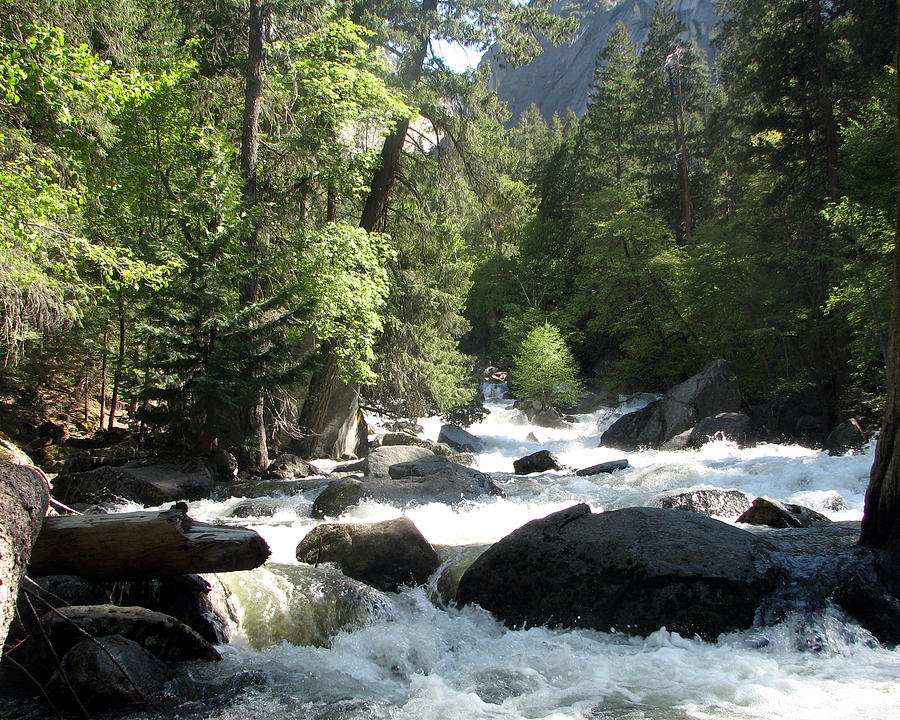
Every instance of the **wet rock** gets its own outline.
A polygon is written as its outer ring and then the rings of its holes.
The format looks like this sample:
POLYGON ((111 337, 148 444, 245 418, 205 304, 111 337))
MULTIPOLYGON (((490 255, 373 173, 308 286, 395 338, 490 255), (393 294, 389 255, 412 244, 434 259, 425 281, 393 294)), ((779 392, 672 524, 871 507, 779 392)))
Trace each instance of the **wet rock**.
POLYGON ((468 467, 475 467, 477 463, 476 456, 472 453, 453 453, 450 457, 451 462, 468 467))
POLYGON ((432 453, 449 457, 453 454, 453 450, 448 444, 431 441, 433 440, 423 439, 407 433, 398 432, 386 434, 380 438, 380 446, 395 446, 400 445, 424 447, 432 452, 432 453))
POLYGON ((227 644, 230 640, 230 619, 226 611, 213 602, 212 585, 208 579, 196 574, 188 574, 151 580, 120 582, 114 584, 110 593, 112 603, 123 606, 139 606, 172 617, 186 625, 212 644, 227 644))
POLYGON ((393 432, 403 433, 415 436, 424 432, 424 428, 417 423, 411 420, 397 420, 386 425, 387 429, 393 432))
POLYGON ((492 546, 474 562, 461 579, 456 598, 459 605, 477 603, 513 627, 536 625, 595 628, 647 635, 663 626, 682 635, 715 639, 720 633, 751 626, 758 606, 776 583, 776 571, 769 557, 767 543, 751 533, 694 513, 650 508, 632 508, 593 515, 584 503, 524 525, 492 546))
POLYGON ((601 445, 629 451, 643 447, 658 448, 672 438, 697 425, 700 420, 723 413, 739 412, 741 405, 740 391, 737 379, 721 358, 709 363, 698 373, 682 383, 670 389, 661 400, 651 403, 641 410, 625 415, 614 423, 601 437, 601 445))
POLYGON ((101 711, 116 707, 145 703, 154 695, 162 691, 170 673, 166 665, 134 641, 118 635, 96 637, 96 641, 84 638, 66 653, 61 662, 66 681, 57 670, 48 682, 48 690, 52 696, 71 702, 69 685, 87 709, 101 711))
POLYGON ((65 504, 80 503, 94 504, 125 499, 148 506, 153 506, 177 500, 194 500, 210 498, 213 490, 213 478, 205 464, 199 458, 179 463, 163 462, 157 459, 145 459, 129 462, 119 467, 105 466, 86 472, 57 475, 53 482, 54 497, 65 504))
POLYGON ((110 595, 108 587, 82 577, 73 575, 50 575, 33 578, 34 582, 41 588, 40 596, 53 607, 60 607, 72 605, 101 605, 110 603, 110 595))
POLYGON ((477 453, 483 451, 484 447, 483 441, 479 438, 456 425, 448 424, 442 425, 437 439, 439 443, 445 443, 458 452, 472 452, 477 453))
POLYGON ((687 444, 687 448, 698 448, 704 444, 719 437, 723 437, 735 442, 741 447, 751 446, 757 442, 761 436, 751 418, 743 413, 731 412, 725 412, 709 417, 703 418, 691 429, 687 444))
POLYGON ((891 645, 900 645, 900 601, 879 579, 872 564, 865 564, 855 573, 837 588, 834 594, 834 601, 863 627, 874 635, 879 641, 891 645))
POLYGON ((269 480, 238 482, 221 483, 216 486, 214 494, 215 499, 223 501, 233 497, 240 497, 250 499, 264 498, 274 496, 283 496, 288 497, 300 494, 315 487, 327 484, 328 480, 323 477, 310 476, 312 477, 295 480, 269 480))
POLYGON ((859 452, 867 442, 866 436, 856 419, 852 418, 838 424, 825 440, 824 448, 830 456, 844 455, 850 452, 859 452))
POLYGON ((730 518, 739 516, 750 508, 754 499, 753 495, 737 489, 705 488, 697 488, 675 494, 671 494, 656 499, 656 507, 688 511, 711 517, 721 517, 730 518))
POLYGON ((541 450, 526 456, 515 460, 513 464, 515 474, 522 475, 537 473, 553 470, 562 470, 563 467, 555 455, 546 450, 541 450))
POLYGON ((738 517, 736 521, 742 523, 752 525, 763 525, 775 528, 793 528, 808 527, 815 522, 831 522, 827 517, 810 509, 799 505, 779 502, 770 498, 761 497, 753 500, 751 507, 738 517))
POLYGON ((111 605, 71 606, 59 609, 56 613, 47 613, 42 619, 42 624, 54 648, 61 655, 84 637, 80 629, 94 636, 117 634, 139 643, 144 648, 163 661, 208 660, 219 660, 220 656, 217 650, 196 632, 183 623, 168 615, 140 607, 122 607, 111 605))
POLYGON ((576 475, 584 477, 605 473, 611 473, 623 469, 627 469, 630 465, 628 459, 621 459, 601 463, 585 468, 580 469, 576 471, 576 475))
POLYGON ((237 518, 260 517, 272 517, 284 506, 283 502, 266 498, 258 498, 244 501, 235 506, 229 514, 229 517, 237 518))
POLYGON ((395 445, 378 447, 360 462, 337 466, 334 472, 363 472, 366 477, 377 478, 389 476, 389 468, 393 465, 436 455, 431 450, 416 445, 395 445))
POLYGON ((539 443, 540 441, 534 432, 529 432, 529 433, 526 437, 526 442, 539 443))
POLYGON ((314 565, 332 561, 348 576, 382 590, 395 591, 403 584, 424 584, 440 564, 437 554, 409 518, 403 517, 392 520, 368 524, 324 524, 317 527, 304 537, 295 551, 299 561, 314 565))
POLYGON ((358 505, 363 497, 365 489, 364 483, 358 478, 351 476, 332 481, 328 484, 321 494, 314 500, 311 510, 311 516, 320 519, 328 517, 337 518, 350 507, 358 505))
POLYGON ((266 472, 266 477, 287 480, 295 478, 303 478, 313 476, 320 476, 322 473, 314 466, 296 455, 285 453, 278 456, 275 460, 271 462, 266 472))

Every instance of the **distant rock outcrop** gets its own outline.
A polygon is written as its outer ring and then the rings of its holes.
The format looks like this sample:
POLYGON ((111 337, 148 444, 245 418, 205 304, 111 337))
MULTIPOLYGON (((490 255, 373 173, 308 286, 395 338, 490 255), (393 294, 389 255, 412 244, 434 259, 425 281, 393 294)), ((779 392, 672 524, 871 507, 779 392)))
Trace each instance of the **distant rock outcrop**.
MULTIPOLYGON (((523 67, 514 68, 506 64, 498 46, 491 46, 481 63, 489 63, 492 75, 490 87, 498 92, 500 99, 506 102, 514 120, 533 103, 537 105, 546 121, 556 112, 562 116, 569 107, 580 117, 586 110, 588 93, 598 52, 605 46, 608 35, 618 22, 624 23, 633 42, 642 45, 646 40, 656 0, 580 0, 574 8, 567 6, 566 13, 575 12, 581 16, 581 27, 572 40, 557 47, 547 45, 542 54, 523 67)), ((718 0, 674 0, 675 11, 686 29, 685 38, 696 41, 701 48, 708 50, 719 19, 715 9, 718 0)), ((554 2, 553 11, 558 12, 562 3, 554 2)))

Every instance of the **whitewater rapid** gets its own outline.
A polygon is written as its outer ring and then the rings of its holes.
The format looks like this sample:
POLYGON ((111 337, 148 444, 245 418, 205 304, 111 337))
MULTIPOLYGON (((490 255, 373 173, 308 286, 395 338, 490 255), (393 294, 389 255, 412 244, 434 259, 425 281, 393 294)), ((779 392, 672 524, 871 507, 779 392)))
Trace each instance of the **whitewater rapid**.
MULTIPOLYGON (((778 625, 728 634, 713 643, 671 634, 663 628, 646 638, 588 630, 508 629, 479 607, 455 608, 436 601, 434 588, 419 587, 392 594, 343 583, 338 571, 298 566, 293 553, 298 542, 317 522, 308 513, 320 487, 282 500, 283 506, 274 517, 242 519, 267 539, 274 553, 266 567, 227 578, 239 610, 256 629, 223 648, 223 662, 193 667, 190 681, 209 690, 194 703, 181 706, 176 715, 217 720, 347 719, 474 720, 485 718, 559 720, 601 718, 620 720, 732 719, 811 720, 900 717, 900 651, 883 648, 864 630, 844 621, 837 610, 792 614, 778 625), (314 623, 338 623, 316 646, 304 645, 314 623)), ((693 451, 628 453, 630 468, 608 475, 579 478, 573 470, 625 455, 598 445, 601 432, 620 414, 647 400, 578 417, 568 429, 552 430, 531 426, 509 400, 491 399, 489 416, 469 430, 485 441, 485 451, 477 455, 478 468, 489 473, 506 494, 449 506, 435 503, 407 508, 366 501, 340 518, 340 522, 370 522, 406 515, 445 554, 469 545, 492 543, 528 521, 582 501, 598 511, 652 503, 660 494, 700 486, 735 488, 809 506, 835 520, 860 520, 873 450, 837 458, 801 446, 765 444, 746 450, 720 439, 693 451), (571 469, 520 478, 512 474, 512 460, 546 447, 571 469)), ((240 500, 191 502, 191 516, 213 522, 239 522, 225 519, 240 500)), ((440 420, 425 419, 423 437, 436 439, 440 420)))

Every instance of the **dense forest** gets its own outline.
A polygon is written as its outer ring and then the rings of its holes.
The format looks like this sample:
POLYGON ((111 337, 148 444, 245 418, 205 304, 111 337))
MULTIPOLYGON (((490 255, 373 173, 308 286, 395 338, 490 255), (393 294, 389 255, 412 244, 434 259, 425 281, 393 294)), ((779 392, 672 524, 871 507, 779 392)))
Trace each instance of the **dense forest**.
POLYGON ((482 48, 498 42, 509 62, 526 62, 548 41, 565 42, 578 23, 547 14, 548 2, 198 0, 0 1, 0 394, 11 406, 63 413, 89 431, 129 423, 141 434, 196 453, 227 447, 249 471, 266 468, 269 444, 285 436, 300 438, 305 455, 315 455, 317 433, 341 383, 359 387, 369 405, 406 418, 467 407, 476 395, 472 371, 479 357, 510 367, 534 341, 536 328, 562 337, 582 377, 618 391, 659 391, 691 374, 713 357, 727 358, 749 398, 760 401, 812 389, 834 419, 851 414, 873 421, 883 401, 897 172, 894 45, 897 5, 893 0, 725 0, 713 57, 684 42, 671 0, 659 0, 646 44, 639 49, 620 25, 597 60, 587 114, 546 120, 534 108, 513 119, 488 88, 487 69, 454 73, 433 50, 437 38, 482 48))

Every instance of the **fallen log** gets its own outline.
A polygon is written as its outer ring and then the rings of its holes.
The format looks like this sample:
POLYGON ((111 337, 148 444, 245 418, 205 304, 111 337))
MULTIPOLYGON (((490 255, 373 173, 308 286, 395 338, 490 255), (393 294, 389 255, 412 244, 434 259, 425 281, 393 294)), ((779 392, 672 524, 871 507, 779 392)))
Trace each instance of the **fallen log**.
POLYGON ((15 464, 0 460, 0 657, 15 610, 18 588, 25 570, 49 502, 49 488, 43 473, 33 467, 15 464))
POLYGON ((197 573, 248 570, 262 565, 270 554, 269 545, 254 531, 246 528, 217 526, 197 521, 187 516, 186 503, 177 503, 172 509, 164 511, 150 511, 103 515, 60 516, 46 518, 32 552, 28 572, 31 577, 54 574, 72 574, 99 580, 119 580, 142 579, 197 573))

